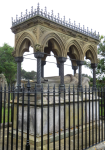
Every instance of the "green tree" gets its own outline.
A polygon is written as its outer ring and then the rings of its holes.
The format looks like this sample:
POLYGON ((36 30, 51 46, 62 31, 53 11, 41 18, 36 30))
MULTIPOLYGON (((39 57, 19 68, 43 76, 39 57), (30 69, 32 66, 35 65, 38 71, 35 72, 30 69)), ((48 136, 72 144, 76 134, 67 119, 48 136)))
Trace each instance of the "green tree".
POLYGON ((21 71, 21 76, 22 78, 34 80, 36 78, 36 74, 38 74, 34 71, 28 72, 23 69, 21 71))
MULTIPOLYGON (((98 46, 98 64, 96 70, 97 85, 101 85, 99 84, 104 85, 105 85, 105 37, 104 36, 100 36, 100 42, 98 46), (104 82, 102 82, 98 81, 100 80, 104 82)), ((92 71, 91 64, 89 62, 85 61, 85 66, 91 69, 91 73, 92 71)))
POLYGON ((5 43, 4 44, 1 48, 0 46, 0 73, 3 73, 5 76, 7 80, 8 85, 9 84, 12 84, 15 79, 16 74, 17 70, 17 65, 15 61, 13 56, 12 55, 13 50, 14 48, 9 45, 5 43))

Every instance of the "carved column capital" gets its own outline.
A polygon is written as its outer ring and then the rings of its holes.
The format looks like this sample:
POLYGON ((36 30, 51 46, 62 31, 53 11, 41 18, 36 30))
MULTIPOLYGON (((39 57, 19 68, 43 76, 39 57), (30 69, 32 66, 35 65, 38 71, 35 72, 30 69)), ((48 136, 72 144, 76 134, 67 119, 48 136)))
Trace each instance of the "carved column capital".
POLYGON ((74 70, 77 70, 78 68, 78 66, 72 66, 73 71, 74 70))
POLYGON ((96 68, 97 66, 97 64, 93 63, 91 63, 91 68, 96 68))
POLYGON ((61 63, 64 63, 66 60, 66 58, 64 57, 58 57, 58 61, 61 63))
POLYGON ((15 61, 18 62, 23 62, 23 56, 19 57, 15 57, 15 61))
POLYGON ((34 46, 35 52, 41 51, 40 52, 42 51, 42 46, 40 44, 37 44, 34 46))
POLYGON ((76 73, 77 68, 78 70, 78 66, 72 66, 72 68, 74 71, 74 76, 76 73))
POLYGON ((40 52, 37 52, 34 54, 35 58, 43 58, 44 57, 44 53, 40 52))
POLYGON ((77 60, 76 62, 78 66, 80 66, 84 65, 84 61, 77 60))

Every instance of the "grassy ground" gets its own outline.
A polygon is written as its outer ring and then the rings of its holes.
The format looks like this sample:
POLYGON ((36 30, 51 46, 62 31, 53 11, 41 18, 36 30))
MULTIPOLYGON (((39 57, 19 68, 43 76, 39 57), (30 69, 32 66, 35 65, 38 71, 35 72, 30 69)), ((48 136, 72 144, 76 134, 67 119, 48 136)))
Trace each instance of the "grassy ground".
MULTIPOLYGON (((5 109, 5 122, 8 122, 8 106, 6 106, 5 109)), ((2 119, 1 123, 3 123, 4 113, 4 107, 2 107, 2 119)), ((9 109, 9 122, 11 122, 11 106, 9 109)))

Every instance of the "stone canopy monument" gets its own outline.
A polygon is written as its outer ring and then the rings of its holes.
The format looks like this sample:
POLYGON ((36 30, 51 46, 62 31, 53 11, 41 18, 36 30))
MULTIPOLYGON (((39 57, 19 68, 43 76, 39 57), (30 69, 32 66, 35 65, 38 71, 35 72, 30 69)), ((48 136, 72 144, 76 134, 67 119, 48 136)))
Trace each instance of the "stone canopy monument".
POLYGON ((41 83, 41 76, 44 77, 44 65, 47 63, 45 62, 47 55, 48 57, 51 51, 54 53, 57 61, 57 67, 59 68, 60 84, 63 85, 64 83, 64 63, 68 55, 72 63, 72 69, 74 70, 74 74, 75 74, 77 69, 79 69, 79 74, 78 79, 79 81, 78 86, 81 87, 81 85, 82 65, 84 64, 84 58, 86 55, 86 59, 90 59, 91 63, 91 67, 93 68, 93 87, 97 86, 96 85, 95 69, 97 65, 98 61, 97 60, 97 46, 99 42, 99 32, 97 36, 97 34, 91 30, 90 32, 88 28, 87 27, 87 31, 84 26, 81 29, 80 24, 76 26, 76 23, 72 24, 70 18, 68 23, 67 21, 66 21, 64 16, 64 19, 60 18, 59 13, 57 17, 55 16, 54 15, 53 10, 50 16, 49 12, 48 14, 46 7, 44 13, 43 11, 38 4, 36 9, 31 8, 31 13, 28 14, 26 9, 26 13, 24 16, 21 12, 21 18, 16 16, 16 20, 12 20, 12 25, 11 29, 12 31, 15 35, 15 48, 13 54, 17 63, 17 85, 21 86, 21 63, 23 60, 23 53, 29 51, 29 49, 30 45, 33 49, 34 56, 37 58, 37 84, 40 85, 41 83))
MULTIPOLYGON (((29 129, 32 136, 34 132, 34 118, 35 114, 37 118, 36 131, 37 129, 37 137, 41 136, 41 124, 43 124, 43 133, 45 136, 47 133, 47 114, 51 120, 50 125, 50 133, 54 132, 53 131, 53 121, 52 117, 53 111, 53 91, 50 95, 49 102, 49 107, 50 111, 48 115, 47 109, 48 103, 47 94, 43 92, 43 123, 41 121, 41 83, 48 86, 48 82, 51 85, 60 85, 61 91, 60 91, 63 96, 64 83, 65 85, 69 84, 73 85, 74 84, 80 89, 86 85, 88 88, 89 84, 89 79, 85 77, 82 77, 82 65, 84 65, 84 58, 91 60, 91 66, 93 70, 93 88, 97 87, 96 86, 96 76, 95 69, 97 66, 98 61, 97 58, 97 46, 99 43, 99 33, 97 34, 91 30, 84 28, 86 27, 81 28, 80 25, 76 25, 76 23, 72 24, 70 18, 68 23, 65 19, 65 16, 62 20, 59 15, 56 17, 52 11, 51 15, 48 13, 46 7, 44 13, 38 4, 36 9, 31 8, 31 13, 27 13, 27 9, 25 15, 21 14, 21 18, 16 16, 16 20, 12 20, 12 25, 11 29, 15 36, 15 48, 13 54, 17 63, 17 86, 20 87, 21 85, 21 63, 23 60, 23 56, 24 52, 29 52, 30 45, 33 49, 33 53, 37 61, 37 77, 36 84, 38 90, 36 100, 32 94, 30 94, 30 113, 27 109, 27 100, 27 96, 24 102, 24 133, 27 131, 29 134, 29 129), (51 51, 54 53, 54 57, 56 57, 57 66, 59 69, 59 77, 44 77, 44 66, 46 63, 46 57, 49 56, 51 51), (64 77, 64 64, 68 55, 72 63, 72 68, 74 71, 74 77, 71 73, 64 77), (34 112, 35 108, 35 101, 36 103, 36 114, 34 112), (30 118, 30 129, 29 126, 29 116, 30 118), (75 73, 78 68, 78 74, 75 73)), ((71 121, 70 127, 73 127, 73 93, 65 95, 66 107, 66 116, 65 121, 66 119, 68 125, 68 116, 70 115, 71 121), (69 104, 68 96, 70 96, 70 113, 69 115, 68 102, 69 104)), ((58 132, 58 116, 59 118, 58 109, 59 111, 58 93, 56 93, 55 98, 55 104, 56 102, 55 111, 55 132, 58 132)), ((61 120, 61 129, 64 130, 64 121, 63 123, 64 117, 63 113, 64 111, 64 100, 62 95, 61 98, 60 106, 61 120)), ((21 127, 22 123, 21 121, 22 113, 21 115, 22 105, 22 97, 20 97, 19 102, 19 119, 17 120, 19 125, 19 129, 21 132, 21 127)), ((81 102, 81 97, 79 94, 75 96, 75 114, 74 118, 75 122, 78 114, 77 109, 77 97, 79 97, 78 102, 81 102)), ((79 115, 85 112, 85 102, 83 96, 83 109, 79 103, 79 115), (83 110, 81 113, 82 108, 83 110)), ((99 119, 99 101, 97 101, 97 119, 99 119)), ((89 113, 89 102, 87 102, 87 114, 89 113)), ((16 111, 17 103, 16 101, 15 106, 14 116, 16 116, 16 111)), ((92 109, 90 109, 90 120, 92 120, 92 109)), ((90 99, 90 108, 92 108, 92 96, 90 99)), ((16 119, 14 119, 14 129, 16 129, 16 119)), ((83 117, 83 123, 85 123, 85 114, 83 117)), ((89 121, 88 114, 87 116, 87 124, 89 121)), ((29 136, 27 139, 29 147, 29 136)), ((79 117, 80 123, 81 126, 81 117, 79 117)), ((96 114, 95 110, 93 116, 95 116, 96 114)), ((67 124, 66 129, 69 129, 67 124)), ((95 101, 93 105, 95 108, 95 101)), ((77 126, 77 121, 75 125, 77 126)), ((89 99, 89 97, 86 98, 89 99)))

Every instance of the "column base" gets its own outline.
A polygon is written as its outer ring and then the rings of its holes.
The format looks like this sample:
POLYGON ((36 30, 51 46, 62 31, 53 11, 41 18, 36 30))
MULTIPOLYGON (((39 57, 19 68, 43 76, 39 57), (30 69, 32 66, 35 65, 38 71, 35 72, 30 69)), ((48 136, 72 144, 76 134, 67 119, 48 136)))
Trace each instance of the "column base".
POLYGON ((42 85, 40 84, 36 84, 36 88, 37 92, 41 92, 42 85))

